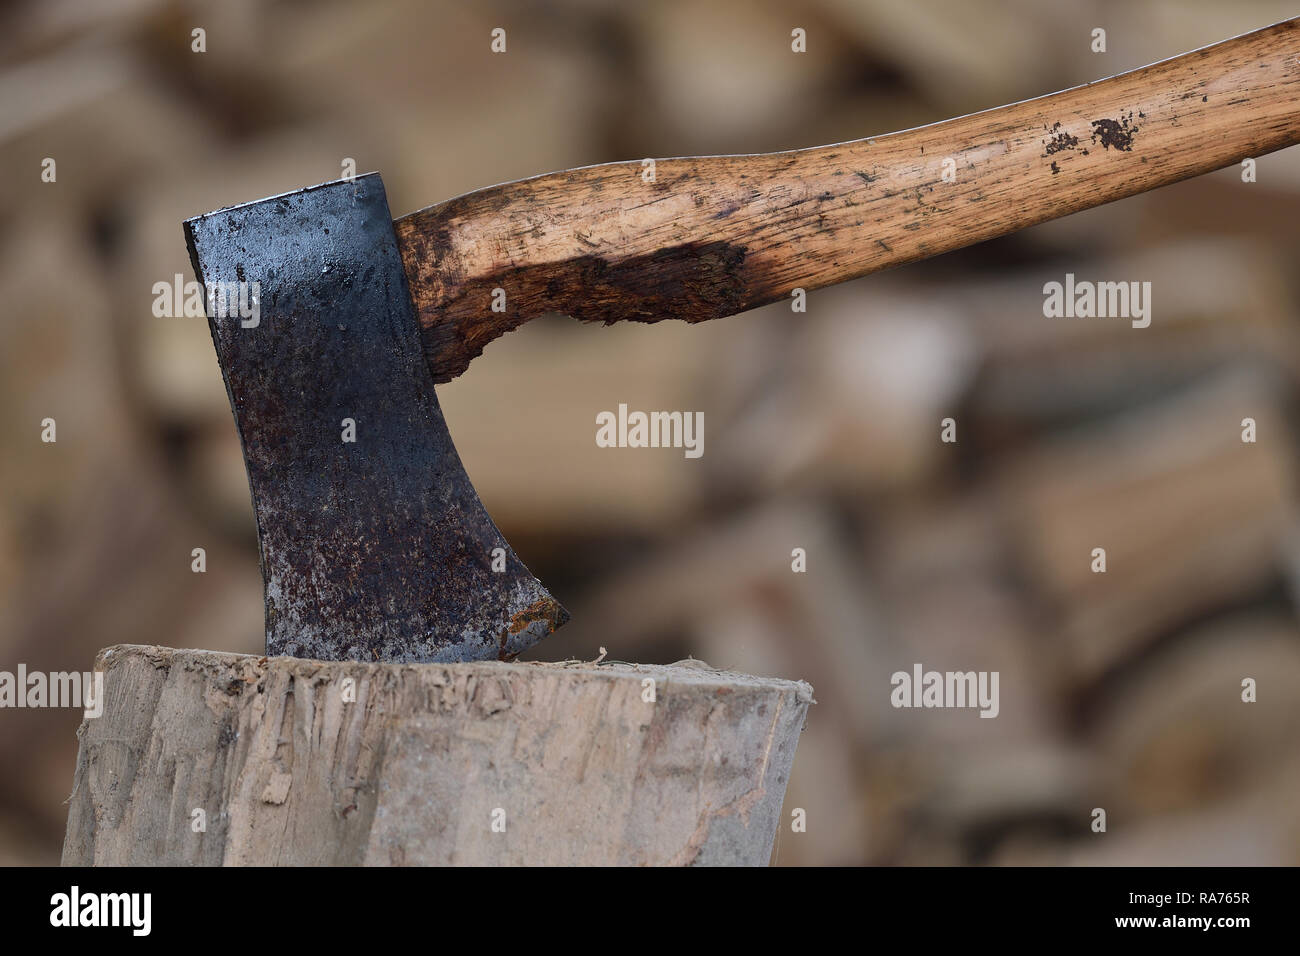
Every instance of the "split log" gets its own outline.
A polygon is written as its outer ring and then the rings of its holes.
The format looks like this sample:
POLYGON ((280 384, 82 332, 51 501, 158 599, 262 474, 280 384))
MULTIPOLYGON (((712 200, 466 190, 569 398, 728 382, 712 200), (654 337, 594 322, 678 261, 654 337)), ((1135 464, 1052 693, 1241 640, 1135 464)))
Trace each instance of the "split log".
POLYGON ((1287 426, 1286 384, 1273 377, 1257 377, 1247 368, 1228 370, 1202 385, 1124 416, 1043 445, 1004 468, 996 489, 1019 567, 1059 621, 1061 661, 1079 686, 1090 684, 1166 635, 1204 615, 1256 597, 1284 574, 1283 557, 1297 520, 1297 448, 1287 426), (1258 441, 1243 441, 1244 420, 1257 422, 1258 441), (1094 549, 1105 550, 1106 571, 1102 574, 1094 549))
POLYGON ((331 662, 125 645, 101 651, 95 669, 105 671, 103 714, 84 721, 63 857, 64 864, 262 865, 765 864, 769 861, 796 744, 812 695, 808 684, 718 671, 693 660, 673 665, 502 663, 406 664, 331 662))

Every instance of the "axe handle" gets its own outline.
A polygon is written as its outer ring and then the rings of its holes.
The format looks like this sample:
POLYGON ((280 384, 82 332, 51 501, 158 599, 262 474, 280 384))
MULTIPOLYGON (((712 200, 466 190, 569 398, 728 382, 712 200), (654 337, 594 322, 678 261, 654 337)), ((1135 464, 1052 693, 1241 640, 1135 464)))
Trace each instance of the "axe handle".
POLYGON ((787 297, 796 286, 811 290, 938 254, 1259 156, 1300 141, 1300 23, 1299 17, 1138 70, 1058 93, 919 128, 842 144, 771 154, 664 159, 626 162, 570 170, 480 190, 398 219, 395 227, 428 361, 437 382, 459 375, 490 341, 541 313, 559 312, 587 321, 700 321, 733 314, 787 297))

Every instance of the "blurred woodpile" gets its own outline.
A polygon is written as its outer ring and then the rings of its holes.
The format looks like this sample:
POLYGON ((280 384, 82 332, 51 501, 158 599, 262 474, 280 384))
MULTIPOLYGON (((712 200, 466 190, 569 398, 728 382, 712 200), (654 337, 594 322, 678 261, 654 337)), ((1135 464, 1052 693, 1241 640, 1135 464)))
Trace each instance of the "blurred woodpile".
MULTIPOLYGON (((1300 651, 1297 507, 1300 154, 1261 157, 1255 184, 1232 169, 955 254, 810 296, 806 315, 780 305, 708 325, 592 328, 549 317, 505 338, 439 395, 468 471, 502 530, 575 619, 531 655, 668 662, 691 655, 727 668, 809 681, 817 691, 785 804, 807 810, 808 832, 780 836, 778 863, 1300 863, 1300 651), (925 667, 1001 672, 1001 715, 891 708, 890 673, 925 667), (1065 275, 1152 283, 1154 321, 1144 330, 1117 319, 1044 319, 1042 285, 1065 275), (595 414, 618 407, 703 410, 705 455, 595 447, 595 414), (1108 833, 1089 832, 1093 807, 1107 808, 1108 833), (1259 680, 1259 702, 1240 703, 1244 677, 1259 680), (939 442, 944 417, 956 419, 958 442, 939 442), (791 573, 791 549, 806 549, 807 573, 791 573), (1258 441, 1241 442, 1242 418, 1257 422, 1258 441), (1107 549, 1107 573, 1090 570, 1097 547, 1107 549)), ((153 283, 190 273, 179 222, 192 214, 338 177, 345 158, 383 173, 394 215, 483 185, 573 166, 640 157, 785 149, 887 132, 1056 90, 1204 45, 1293 15, 1279 2, 1046 5, 1019 0, 605 3, 271 2, 79 4, 14 3, 0 13, 0 169, 10 186, 0 194, 0 408, 0 669, 84 670, 99 647, 122 642, 243 651, 261 648, 261 586, 243 463, 205 323, 152 316, 153 283), (490 53, 489 31, 507 28, 508 53, 490 53), (793 27, 808 30, 808 54, 790 54, 793 27), (39 442, 44 417, 58 420, 58 443, 39 442), (1108 53, 1089 50, 1094 26, 1108 30, 1108 53), (207 29, 207 53, 190 52, 192 28, 207 29), (42 158, 57 159, 57 183, 40 182, 42 158), (207 549, 207 573, 190 572, 192 548, 207 549)), ((75 756, 77 712, 0 710, 0 862, 56 862, 75 756)))

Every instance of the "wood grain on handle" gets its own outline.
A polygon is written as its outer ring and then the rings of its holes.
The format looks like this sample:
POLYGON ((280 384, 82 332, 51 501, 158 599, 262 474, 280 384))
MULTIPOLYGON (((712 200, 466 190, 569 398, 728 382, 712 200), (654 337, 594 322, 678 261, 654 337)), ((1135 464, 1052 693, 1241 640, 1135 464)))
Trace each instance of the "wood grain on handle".
POLYGON ((544 312, 559 312, 590 322, 681 320, 696 322, 737 313, 787 296, 794 287, 814 289, 954 249, 1268 153, 1300 141, 1300 23, 1300 17, 1135 71, 1063 92, 907 131, 824 147, 769 154, 656 160, 654 182, 644 182, 641 160, 571 170, 479 190, 400 218, 395 225, 428 362, 438 383, 458 376, 491 340, 544 312), (495 288, 506 290, 506 311, 491 311, 495 288), (947 158, 955 163, 955 182, 943 179, 947 158))

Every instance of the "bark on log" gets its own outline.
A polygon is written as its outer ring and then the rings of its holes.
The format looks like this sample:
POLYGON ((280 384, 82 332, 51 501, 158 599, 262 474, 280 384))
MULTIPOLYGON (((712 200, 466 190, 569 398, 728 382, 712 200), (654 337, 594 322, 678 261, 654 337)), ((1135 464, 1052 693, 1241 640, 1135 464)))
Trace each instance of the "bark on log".
POLYGON ((62 862, 71 865, 733 864, 762 865, 769 861, 798 737, 812 696, 808 684, 718 671, 694 661, 670 665, 539 663, 374 664, 277 658, 123 644, 100 652, 95 669, 105 671, 103 714, 84 720, 62 862), (195 833, 200 809, 207 829, 195 833))

